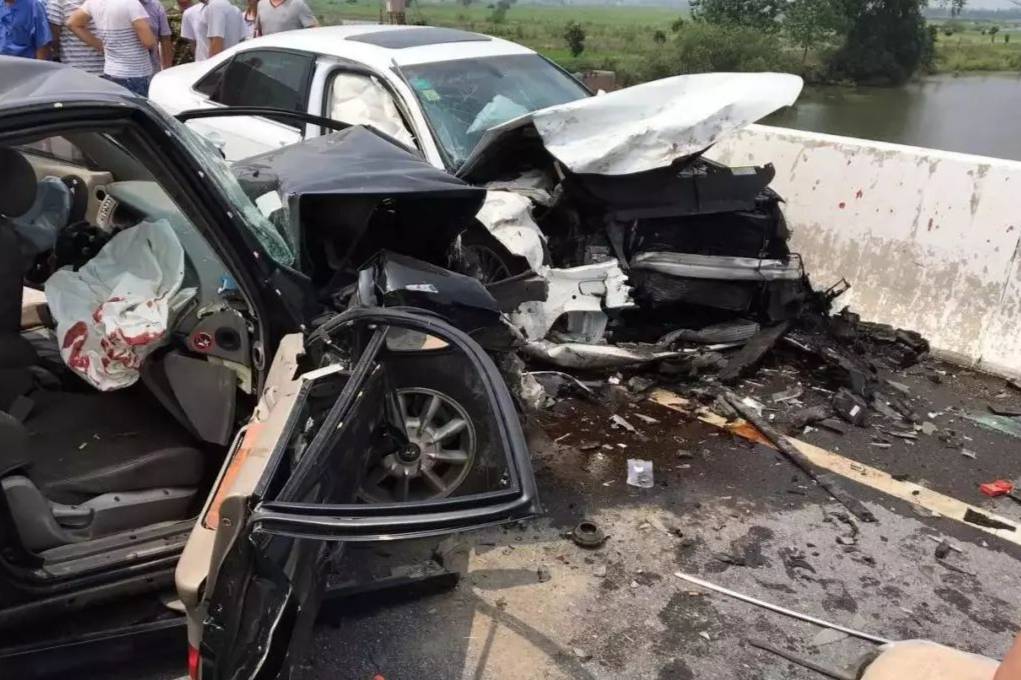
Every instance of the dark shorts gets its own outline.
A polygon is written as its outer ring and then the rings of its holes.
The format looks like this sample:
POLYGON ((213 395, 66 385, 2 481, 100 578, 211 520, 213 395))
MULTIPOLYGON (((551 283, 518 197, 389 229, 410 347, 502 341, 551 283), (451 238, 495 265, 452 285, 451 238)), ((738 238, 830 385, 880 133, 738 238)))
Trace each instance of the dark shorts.
POLYGON ((148 93, 149 86, 152 76, 125 78, 120 78, 111 76, 104 74, 103 78, 118 84, 139 96, 146 97, 148 93))

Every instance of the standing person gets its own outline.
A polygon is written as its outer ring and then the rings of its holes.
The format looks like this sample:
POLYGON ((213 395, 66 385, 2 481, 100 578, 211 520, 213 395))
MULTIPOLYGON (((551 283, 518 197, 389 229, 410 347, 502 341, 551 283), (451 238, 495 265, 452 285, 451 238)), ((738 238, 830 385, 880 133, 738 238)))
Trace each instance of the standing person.
POLYGON ((42 59, 50 59, 50 45, 52 38, 46 15, 46 7, 43 0, 1 0, 0 5, 0 55, 42 59))
POLYGON ((68 21, 68 26, 82 41, 104 53, 104 66, 103 77, 119 84, 138 95, 146 97, 153 70, 149 52, 157 46, 157 40, 149 25, 149 16, 138 0, 85 0, 79 9, 75 10, 68 21), (101 39, 89 30, 90 20, 94 22, 101 39))
MULTIPOLYGON (((53 38, 52 47, 62 63, 78 68, 91 74, 99 76, 103 75, 104 57, 102 52, 82 42, 71 30, 67 25, 68 20, 73 12, 80 7, 84 0, 48 0, 47 7, 47 16, 53 38)), ((95 23, 89 23, 89 30, 95 32, 95 23)))
POLYGON ((196 62, 213 56, 237 44, 243 40, 245 33, 244 21, 240 10, 228 0, 202 0, 193 25, 196 48, 196 62))
POLYGON ((228 0, 205 0, 206 7, 203 16, 206 26, 205 34, 208 41, 209 56, 211 57, 241 42, 245 36, 245 26, 241 11, 228 0))
POLYGON ((200 2, 194 2, 190 0, 178 0, 178 6, 181 12, 180 33, 180 39, 191 45, 191 57, 186 61, 201 61, 208 57, 205 41, 203 41, 203 48, 200 55, 199 44, 197 40, 198 31, 197 26, 200 14, 204 9, 204 5, 200 2))
POLYGON ((285 31, 318 26, 318 23, 309 7, 304 0, 259 0, 257 13, 258 19, 257 35, 268 35, 285 31))
POLYGON ((247 0, 246 4, 246 8, 243 13, 243 17, 245 24, 246 31, 245 40, 251 39, 257 36, 257 30, 258 8, 259 0, 247 0))
POLYGON ((173 55, 172 34, 166 10, 159 0, 139 0, 149 17, 150 28, 158 42, 158 47, 150 51, 150 60, 152 64, 154 73, 166 68, 170 68, 173 64, 173 55))

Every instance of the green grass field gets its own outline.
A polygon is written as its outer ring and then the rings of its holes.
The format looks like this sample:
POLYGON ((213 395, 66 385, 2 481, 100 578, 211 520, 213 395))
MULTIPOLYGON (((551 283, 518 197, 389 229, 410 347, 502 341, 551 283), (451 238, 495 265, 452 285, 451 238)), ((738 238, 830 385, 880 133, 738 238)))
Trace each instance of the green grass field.
MULTIPOLYGON (((672 23, 681 16, 680 12, 666 8, 645 7, 628 9, 596 6, 558 7, 531 5, 513 5, 502 23, 495 23, 490 19, 494 11, 485 4, 473 4, 467 8, 455 3, 416 3, 406 12, 409 23, 420 21, 432 25, 462 28, 506 38, 534 49, 571 70, 606 68, 619 71, 624 75, 638 71, 642 63, 661 47, 652 38, 657 29, 670 36, 672 23), (565 25, 572 20, 582 25, 587 34, 585 51, 577 58, 571 56, 563 36, 565 25)), ((324 23, 337 23, 343 20, 379 20, 379 3, 362 0, 353 3, 342 0, 310 0, 310 5, 324 23)))
MULTIPOLYGON (((937 37, 937 70, 943 72, 996 71, 1012 71, 1021 70, 1021 24, 998 24, 999 32, 994 36, 982 33, 983 28, 987 31, 993 25, 987 23, 955 22, 962 25, 963 29, 948 36, 941 31, 937 37)), ((934 22, 938 26, 942 27, 942 22, 934 22)))
MULTIPOLYGON (((670 26, 679 18, 689 18, 680 11, 667 8, 645 7, 512 5, 502 22, 494 22, 491 2, 475 2, 467 8, 455 2, 434 2, 415 2, 406 13, 409 22, 462 28, 502 37, 521 43, 556 61, 569 70, 606 69, 617 71, 620 84, 629 84, 645 78, 646 66, 668 48, 654 41, 655 32, 660 31, 670 40, 674 37, 670 26), (576 58, 572 56, 563 37, 565 26, 571 20, 582 25, 587 35, 584 52, 576 58)), ((1021 25, 1001 25, 995 42, 979 31, 992 25, 973 22, 955 22, 955 28, 960 31, 948 37, 942 33, 942 22, 936 21, 941 30, 937 39, 937 71, 945 72, 1021 70, 1021 25), (1011 33, 1011 42, 1004 42, 1005 33, 1011 33)), ((314 11, 326 25, 346 20, 375 21, 380 17, 380 4, 372 0, 309 0, 314 11)), ((809 65, 816 61, 810 55, 809 65)), ((776 50, 785 50, 781 43, 776 50)))

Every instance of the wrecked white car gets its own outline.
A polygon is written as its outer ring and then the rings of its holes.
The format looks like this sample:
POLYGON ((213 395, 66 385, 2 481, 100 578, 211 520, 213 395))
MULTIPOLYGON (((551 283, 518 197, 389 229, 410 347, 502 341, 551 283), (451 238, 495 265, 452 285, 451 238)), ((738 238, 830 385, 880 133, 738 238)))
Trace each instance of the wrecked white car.
POLYGON ((418 153, 431 164, 489 191, 475 224, 463 225, 453 264, 487 282, 504 282, 499 297, 526 343, 526 353, 563 366, 621 365, 669 355, 669 344, 639 352, 606 343, 657 339, 680 324, 696 328, 713 322, 718 311, 768 322, 786 318, 797 310, 805 290, 800 262, 787 249, 788 234, 776 194, 769 189, 773 167, 727 168, 703 158, 702 153, 723 136, 794 102, 803 86, 800 77, 781 74, 705 74, 668 78, 597 97, 556 65, 521 45, 492 37, 445 28, 393 26, 334 26, 274 35, 248 41, 210 60, 162 71, 154 80, 149 96, 219 145, 229 160, 238 160, 333 130, 323 119, 373 128, 418 153), (639 338, 616 334, 616 321, 625 316, 630 327, 646 326, 639 338), (281 116, 280 111, 307 113, 304 118, 281 116), (683 315, 666 311, 681 306, 683 315))

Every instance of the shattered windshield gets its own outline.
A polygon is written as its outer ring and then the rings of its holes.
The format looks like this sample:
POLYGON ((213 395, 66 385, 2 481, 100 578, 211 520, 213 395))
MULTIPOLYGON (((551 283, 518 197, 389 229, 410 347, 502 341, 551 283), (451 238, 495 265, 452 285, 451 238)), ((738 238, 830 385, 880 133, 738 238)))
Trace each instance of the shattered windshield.
MULTIPOLYGON (((234 206, 242 215, 249 230, 272 259, 285 266, 293 266, 296 260, 295 250, 283 233, 270 218, 280 207, 280 200, 274 195, 250 196, 242 189, 227 163, 222 157, 218 149, 203 137, 184 125, 178 124, 181 139, 202 163, 209 173, 211 179, 223 189, 234 206)), ((268 188, 265 193, 272 194, 268 188)))
POLYGON ((458 168, 466 159, 487 129, 532 111, 580 99, 588 95, 587 91, 576 81, 539 55, 527 54, 468 59, 406 66, 401 69, 416 94, 452 169, 458 168))

